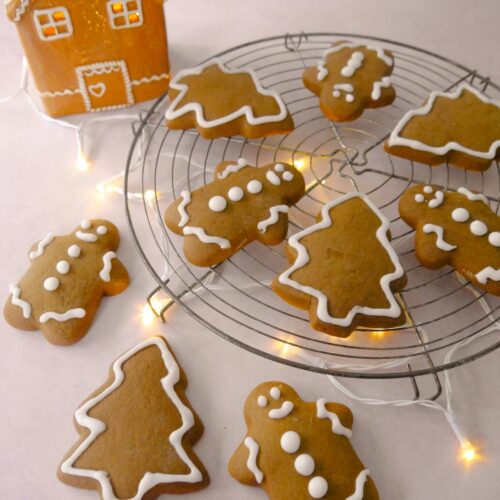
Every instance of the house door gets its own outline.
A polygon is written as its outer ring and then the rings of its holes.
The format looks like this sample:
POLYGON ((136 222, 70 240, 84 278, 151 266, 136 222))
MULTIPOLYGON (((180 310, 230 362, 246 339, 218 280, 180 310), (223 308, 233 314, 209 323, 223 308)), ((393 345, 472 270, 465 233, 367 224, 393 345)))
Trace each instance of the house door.
POLYGON ((77 67, 76 70, 79 86, 87 111, 97 111, 109 109, 114 109, 127 106, 134 104, 134 99, 130 79, 125 61, 110 61, 77 67))

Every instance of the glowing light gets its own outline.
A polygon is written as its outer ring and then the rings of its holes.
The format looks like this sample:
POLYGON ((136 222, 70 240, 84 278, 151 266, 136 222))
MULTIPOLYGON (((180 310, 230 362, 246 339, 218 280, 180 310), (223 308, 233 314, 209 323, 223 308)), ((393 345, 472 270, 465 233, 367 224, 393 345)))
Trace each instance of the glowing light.
POLYGON ((462 460, 469 464, 478 459, 479 455, 476 448, 475 449, 471 442, 467 442, 461 445, 461 456, 462 460))
POLYGON ((145 326, 150 326, 153 322, 156 316, 152 309, 148 303, 146 303, 143 308, 141 313, 142 321, 145 326))
POLYGON ((371 335, 373 335, 371 336, 377 339, 380 339, 384 337, 387 332, 382 330, 378 330, 380 331, 372 331, 371 335))
POLYGON ((153 190, 147 190, 144 195, 145 200, 148 201, 152 201, 154 200, 156 196, 156 192, 153 190))
POLYGON ((293 165, 300 171, 303 170, 306 164, 306 161, 303 159, 298 159, 293 161, 293 165))
POLYGON ((88 170, 90 166, 90 162, 81 154, 79 154, 76 167, 78 171, 86 171, 88 170))

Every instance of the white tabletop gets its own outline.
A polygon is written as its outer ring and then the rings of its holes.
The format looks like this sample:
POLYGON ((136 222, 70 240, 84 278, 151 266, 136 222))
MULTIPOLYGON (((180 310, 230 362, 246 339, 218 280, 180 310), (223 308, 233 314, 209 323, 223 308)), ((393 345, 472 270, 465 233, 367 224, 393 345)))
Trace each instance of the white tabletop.
MULTIPOLYGON (((67 349, 49 345, 39 333, 19 332, 4 323, 0 337, 0 486, 2 499, 96 499, 96 492, 74 489, 59 482, 54 475, 59 461, 77 437, 71 418, 77 404, 106 379, 110 361, 139 341, 157 332, 168 339, 189 377, 188 397, 205 424, 205 435, 194 448, 212 476, 209 489, 183 498, 224 499, 265 499, 262 490, 245 487, 233 480, 226 471, 227 462, 246 430, 242 418, 242 406, 250 390, 264 380, 281 380, 294 386, 305 399, 314 400, 320 397, 349 404, 355 415, 354 447, 374 477, 383 499, 397 500, 498 498, 500 458, 500 350, 452 372, 455 412, 466 435, 481 448, 484 459, 467 468, 458 460, 458 443, 440 412, 424 408, 373 407, 354 402, 341 394, 323 377, 272 363, 233 346, 203 328, 175 306, 168 314, 167 325, 142 326, 139 312, 154 283, 136 253, 127 229, 122 199, 114 194, 101 199, 95 189, 97 183, 123 168, 131 136, 127 123, 90 126, 87 144, 93 163, 90 172, 75 171, 75 136, 70 130, 49 124, 36 115, 23 95, 0 106, 0 196, 2 200, 3 236, 0 241, 0 280, 7 296, 7 283, 16 282, 27 268, 27 248, 49 231, 65 233, 83 218, 104 217, 117 223, 124 239, 118 253, 131 274, 132 284, 124 294, 103 301, 94 325, 83 341, 67 349)), ((171 0, 166 7, 171 60, 174 70, 197 62, 212 54, 245 41, 292 31, 332 31, 373 35, 417 45, 463 63, 500 82, 500 66, 498 62, 500 3, 496 0, 455 0, 385 1, 255 0, 250 2, 191 0, 171 0)), ((13 25, 0 18, 0 97, 12 91, 18 82, 22 54, 13 25)), ((410 394, 409 381, 346 381, 346 385, 360 395, 387 398, 410 394)))

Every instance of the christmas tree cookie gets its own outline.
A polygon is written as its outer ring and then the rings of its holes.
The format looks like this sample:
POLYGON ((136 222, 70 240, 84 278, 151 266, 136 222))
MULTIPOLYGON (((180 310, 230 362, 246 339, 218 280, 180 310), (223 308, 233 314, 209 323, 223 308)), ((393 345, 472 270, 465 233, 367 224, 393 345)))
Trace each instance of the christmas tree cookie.
POLYGON ((185 395, 186 378, 165 340, 160 337, 153 337, 141 343, 117 359, 111 367, 108 381, 91 395, 75 413, 75 423, 81 437, 65 456, 58 470, 58 477, 65 483, 79 488, 99 490, 103 500, 129 499, 138 500, 151 500, 165 493, 183 493, 196 491, 205 487, 209 481, 206 470, 191 448, 203 434, 203 425, 191 407, 185 395))
POLYGON ((80 226, 71 233, 63 236, 55 236, 51 233, 32 247, 29 253, 30 267, 18 283, 10 285, 10 295, 4 307, 4 315, 7 322, 16 328, 24 330, 40 330, 49 342, 59 345, 67 345, 75 343, 83 337, 90 327, 102 297, 106 295, 116 295, 126 289, 129 283, 129 276, 124 266, 118 259, 115 252, 119 246, 120 236, 114 224, 106 220, 96 219, 82 221, 80 226))
POLYGON ((181 197, 168 207, 165 213, 165 223, 170 230, 185 237, 184 244, 184 254, 191 263, 200 266, 213 266, 232 256, 243 247, 256 240, 269 245, 274 245, 283 241, 287 233, 289 207, 294 204, 304 195, 305 185, 303 177, 299 171, 289 164, 275 163, 258 168, 250 166, 243 158, 236 161, 226 161, 219 164, 215 170, 214 181, 191 192, 181 191, 181 197))
POLYGON ((390 243, 389 222, 365 195, 351 192, 324 205, 319 215, 317 223, 295 234, 288 240, 287 255, 292 266, 273 280, 272 288, 278 295, 291 304, 302 309, 308 310, 312 327, 318 330, 335 336, 346 337, 359 326, 378 329, 405 324, 405 315, 394 294, 406 286, 406 276, 397 256, 390 243))
POLYGON ((304 402, 292 387, 280 382, 266 382, 255 388, 245 402, 244 415, 248 430, 246 436, 230 460, 228 468, 231 475, 240 482, 249 486, 259 486, 265 490, 270 500, 311 499, 338 500, 378 500, 379 496, 373 480, 353 449, 350 440, 352 433, 353 416, 350 410, 342 404, 327 402, 322 398, 314 402, 304 402))
POLYGON ((430 165, 436 165, 448 162, 459 167, 479 171, 486 170, 495 159, 500 159, 500 102, 491 99, 465 82, 451 92, 432 92, 423 107, 407 112, 396 126, 385 144, 385 150, 391 154, 430 165))
POLYGON ((402 219, 416 230, 416 257, 426 267, 434 269, 449 265, 475 285, 494 295, 500 295, 500 217, 490 209, 486 196, 469 191, 466 187, 458 188, 457 192, 443 191, 434 186, 417 184, 408 189, 400 199, 399 210, 402 219))
POLYGON ((304 70, 303 79, 305 86, 320 98, 320 107, 325 116, 334 121, 349 121, 354 120, 360 116, 366 108, 375 108, 389 105, 393 102, 396 96, 391 80, 394 62, 391 52, 378 47, 368 46, 343 41, 335 44, 324 52, 322 60, 314 67, 309 67, 304 70))
POLYGON ((291 132, 294 128, 293 120, 282 99, 277 92, 264 88, 255 73, 250 69, 230 69, 217 60, 211 60, 203 65, 178 72, 170 84, 169 97, 171 101, 166 113, 167 126, 172 129, 189 129, 195 127, 202 136, 208 139, 240 135, 250 138, 264 137, 273 134, 282 134, 291 132))

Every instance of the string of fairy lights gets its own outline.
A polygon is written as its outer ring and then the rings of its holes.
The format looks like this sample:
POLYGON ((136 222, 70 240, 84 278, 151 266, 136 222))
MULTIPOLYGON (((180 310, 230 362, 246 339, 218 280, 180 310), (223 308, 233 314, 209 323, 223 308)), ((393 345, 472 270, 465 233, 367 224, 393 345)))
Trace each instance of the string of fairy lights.
MULTIPOLYGON (((388 400, 359 396, 332 375, 327 375, 328 380, 338 390, 351 399, 365 405, 403 407, 420 406, 441 412, 458 440, 460 448, 459 456, 467 465, 482 458, 482 453, 466 436, 459 424, 452 406, 452 388, 450 373, 447 369, 443 372, 445 380, 444 393, 445 404, 430 400, 388 400)), ((139 114, 125 114, 100 116, 75 124, 59 119, 55 119, 40 111, 31 96, 28 87, 28 66, 25 58, 23 58, 21 76, 18 86, 12 94, 0 99, 0 105, 9 101, 24 93, 35 113, 47 122, 73 130, 76 136, 77 156, 76 169, 83 172, 91 168, 92 163, 85 151, 85 129, 91 124, 113 120, 122 121, 140 120, 139 114)), ((284 342, 276 341, 283 356, 300 358, 319 367, 328 368, 363 370, 372 370, 376 368, 392 368, 407 363, 406 359, 378 365, 332 365, 304 350, 284 342)), ((456 344, 447 353, 444 360, 445 364, 449 363, 456 352, 481 337, 500 332, 500 325, 494 317, 488 304, 482 296, 457 273, 457 279, 473 294, 491 321, 491 325, 479 333, 456 344)), ((147 303, 141 308, 141 317, 144 327, 151 327, 160 316, 166 305, 173 301, 167 297, 152 297, 151 306, 147 303)), ((98 183, 96 189, 103 200, 110 193, 124 197, 125 195, 123 184, 124 170, 98 183)), ((145 192, 127 192, 128 200, 145 203, 152 209, 154 203, 165 194, 146 189, 145 192)), ((308 168, 308 159, 290 159, 295 167, 302 171, 308 168)), ((202 286, 212 290, 228 288, 223 285, 210 283, 210 278, 202 286)), ((167 280, 174 271, 165 263, 162 279, 167 280)), ((161 230, 164 254, 168 256, 169 244, 161 230)), ((372 335, 375 340, 384 338, 386 332, 374 331, 372 335)), ((156 217, 156 223, 162 226, 163 222, 158 216, 156 210, 150 210, 156 217)), ((192 166, 200 170, 195 176, 202 175, 202 167, 191 162, 192 166)), ((139 157, 136 164, 140 163, 143 145, 139 142, 139 157)), ((197 291, 195 287, 185 296, 185 300, 189 300, 189 295, 197 291)), ((422 329, 423 341, 427 341, 425 331, 422 329)), ((247 288, 258 285, 249 284, 241 288, 247 288)), ((182 183, 184 178, 177 182, 182 183)))

